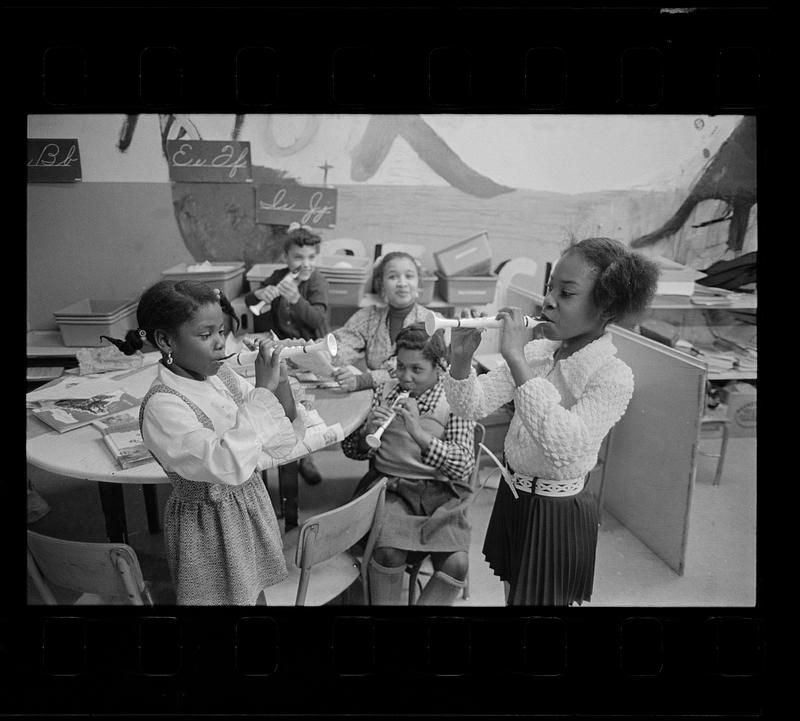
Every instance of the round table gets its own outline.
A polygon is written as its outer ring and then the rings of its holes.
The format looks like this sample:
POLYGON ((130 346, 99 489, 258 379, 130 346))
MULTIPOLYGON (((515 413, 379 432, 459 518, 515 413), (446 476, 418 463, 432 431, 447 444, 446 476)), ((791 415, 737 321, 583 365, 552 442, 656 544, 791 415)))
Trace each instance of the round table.
MULTIPOLYGON (((170 482, 156 461, 125 470, 119 468, 106 447, 98 430, 89 425, 58 434, 28 411, 26 453, 28 462, 37 467, 61 476, 97 482, 106 522, 106 530, 110 541, 127 543, 127 526, 125 518, 122 484, 142 484, 150 532, 159 531, 158 512, 154 484, 170 482)), ((372 395, 371 390, 349 393, 336 389, 313 388, 306 392, 314 397, 312 405, 327 425, 341 424, 345 437, 362 424, 369 411, 372 395)), ((279 468, 279 491, 285 528, 289 530, 297 524, 298 462, 302 454, 283 461, 279 468)), ((156 375, 157 363, 131 371, 101 374, 103 381, 113 380, 138 399, 143 397, 156 375)), ((46 385, 53 386, 72 376, 63 376, 46 385)))

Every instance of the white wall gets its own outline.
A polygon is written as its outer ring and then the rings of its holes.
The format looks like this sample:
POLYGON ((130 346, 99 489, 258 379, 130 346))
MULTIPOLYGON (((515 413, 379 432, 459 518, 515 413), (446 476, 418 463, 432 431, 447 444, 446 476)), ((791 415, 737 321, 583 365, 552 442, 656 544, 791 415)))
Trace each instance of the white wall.
MULTIPOLYGON (((579 193, 615 189, 644 188, 660 190, 688 187, 704 163, 704 149, 712 156, 740 120, 742 116, 646 115, 453 115, 422 115, 424 121, 474 170, 505 186, 561 193, 579 193)), ((326 161, 333 166, 328 176, 329 184, 350 184, 350 153, 364 134, 370 115, 246 115, 238 139, 250 142, 253 163, 287 171, 306 185, 320 184, 324 176, 318 166, 326 161), (306 146, 290 154, 279 149, 290 147, 307 132, 314 132, 306 146)), ((130 147, 124 154, 115 149, 125 117, 117 114, 89 115, 29 115, 27 137, 78 138, 84 182, 167 182, 167 164, 161 151, 160 128, 157 114, 140 114, 130 147)), ((445 181, 424 164, 404 140, 398 138, 377 173, 368 182, 373 184, 446 185, 445 181)), ((231 114, 202 114, 185 116, 205 140, 231 140, 235 116, 231 114)))

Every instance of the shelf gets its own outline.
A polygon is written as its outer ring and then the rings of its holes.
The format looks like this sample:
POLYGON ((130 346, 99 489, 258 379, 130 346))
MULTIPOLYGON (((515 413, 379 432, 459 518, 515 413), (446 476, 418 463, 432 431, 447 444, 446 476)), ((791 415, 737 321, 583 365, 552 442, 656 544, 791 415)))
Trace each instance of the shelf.
POLYGON ((728 370, 724 371, 707 371, 708 380, 757 380, 757 371, 745 371, 728 370))
POLYGON ((648 307, 650 310, 722 310, 729 311, 744 310, 753 311, 757 310, 757 295, 753 294, 737 294, 736 298, 732 300, 731 305, 698 305, 691 303, 688 296, 656 296, 648 307))
POLYGON ((60 330, 44 330, 42 331, 29 331, 26 336, 27 352, 27 358, 56 357, 76 358, 77 347, 68 347, 64 345, 60 330))

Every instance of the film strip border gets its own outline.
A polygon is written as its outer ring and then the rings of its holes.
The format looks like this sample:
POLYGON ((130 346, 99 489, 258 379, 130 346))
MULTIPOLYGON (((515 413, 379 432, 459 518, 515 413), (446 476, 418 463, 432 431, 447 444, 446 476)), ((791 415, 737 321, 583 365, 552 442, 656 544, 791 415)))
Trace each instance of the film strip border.
POLYGON ((545 714, 761 715, 764 709, 763 693, 765 642, 762 621, 734 613, 687 614, 679 612, 636 615, 617 610, 604 614, 499 616, 459 617, 341 615, 327 618, 311 611, 283 616, 192 614, 186 617, 97 615, 93 619, 60 614, 14 624, 13 633, 4 633, 2 706, 6 713, 149 713, 154 711, 182 713, 374 713, 379 710, 413 714, 425 710, 452 715, 496 711, 545 714))
POLYGON ((72 16, 50 8, 48 25, 18 49, 20 74, 10 82, 24 82, 23 94, 31 111, 145 111, 190 107, 197 112, 222 106, 245 113, 279 109, 396 112, 425 109, 435 112, 504 109, 533 112, 750 112, 764 105, 764 77, 769 64, 766 9, 666 8, 539 10, 517 8, 483 9, 466 7, 447 13, 424 8, 351 8, 304 8, 231 12, 225 20, 203 8, 149 23, 128 9, 91 9, 85 14, 106 29, 81 43, 84 33, 56 32, 72 16))

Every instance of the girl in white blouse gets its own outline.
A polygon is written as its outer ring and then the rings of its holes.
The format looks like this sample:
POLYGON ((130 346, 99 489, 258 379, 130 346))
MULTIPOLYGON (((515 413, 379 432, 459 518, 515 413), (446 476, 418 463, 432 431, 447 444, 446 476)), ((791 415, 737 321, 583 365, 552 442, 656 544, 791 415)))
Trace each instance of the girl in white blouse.
POLYGON ((496 316, 503 321, 500 351, 506 363, 479 378, 471 367, 472 356, 479 344, 481 331, 474 329, 453 329, 451 339, 452 359, 449 375, 444 378, 445 392, 454 414, 477 420, 512 399, 516 406, 505 440, 505 482, 500 484, 482 551, 494 573, 504 581, 508 605, 567 605, 591 600, 599 517, 595 497, 584 488, 587 474, 595 466, 602 439, 625 412, 633 391, 633 376, 629 367, 619 358, 605 325, 644 311, 654 294, 659 271, 655 264, 615 240, 591 237, 565 249, 551 276, 543 305, 542 324, 535 329, 542 338, 530 341, 520 308, 503 308, 496 316))
POLYGON ((255 387, 225 364, 224 313, 235 319, 234 309, 219 290, 197 281, 160 281, 143 293, 137 309, 138 331, 130 331, 125 341, 133 347, 138 333, 163 353, 157 376, 141 404, 140 423, 144 442, 172 482, 173 490, 165 509, 165 536, 168 562, 175 583, 178 604, 206 605, 255 604, 266 587, 287 577, 281 537, 272 505, 259 472, 267 465, 268 457, 279 460, 287 457, 305 433, 305 410, 296 406, 277 346, 270 356, 271 343, 263 343, 255 365, 255 387))

